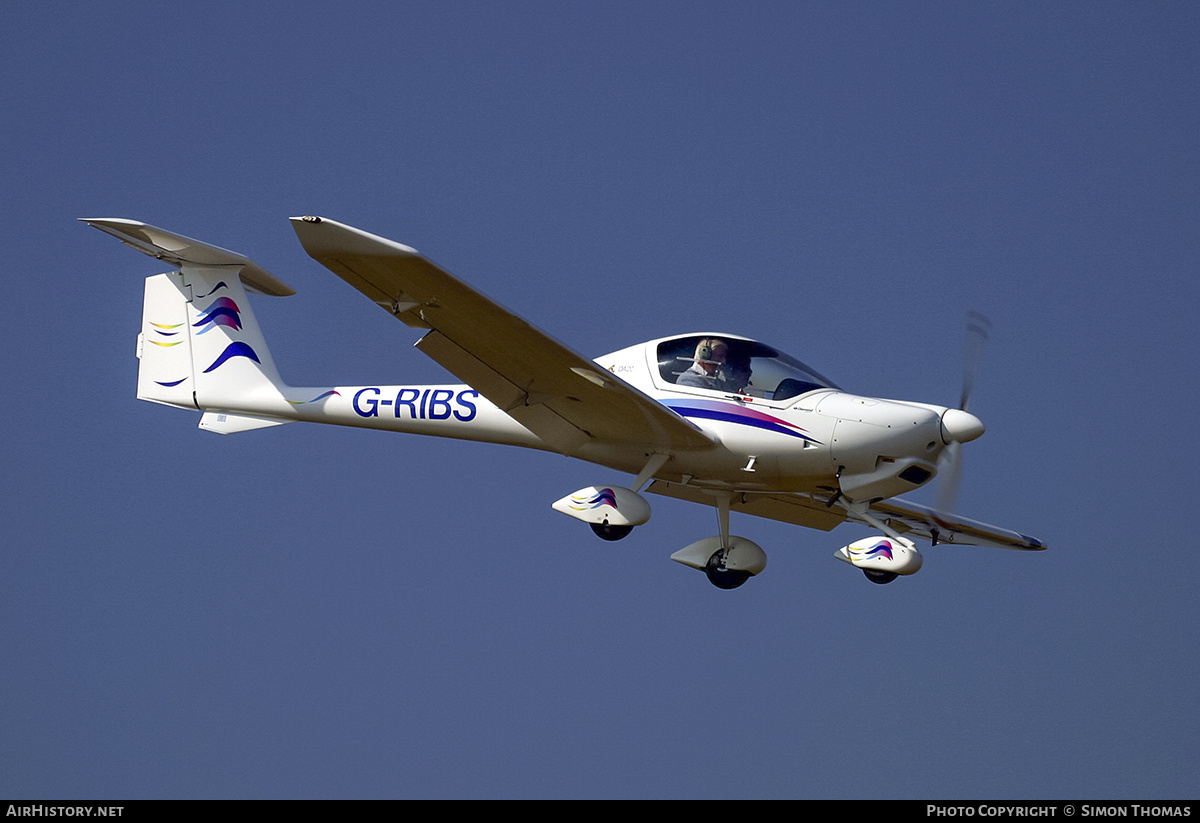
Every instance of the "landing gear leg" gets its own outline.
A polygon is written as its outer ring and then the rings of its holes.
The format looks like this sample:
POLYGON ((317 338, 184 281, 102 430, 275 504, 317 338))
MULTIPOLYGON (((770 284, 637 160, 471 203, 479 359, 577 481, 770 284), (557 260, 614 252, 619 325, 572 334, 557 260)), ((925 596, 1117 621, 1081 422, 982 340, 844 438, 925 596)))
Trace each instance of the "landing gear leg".
POLYGON ((729 590, 741 586, 752 574, 747 571, 731 570, 726 567, 725 559, 731 545, 730 537, 729 518, 731 495, 725 493, 717 497, 717 511, 720 534, 720 548, 710 556, 705 568, 706 575, 711 583, 718 588, 729 590))

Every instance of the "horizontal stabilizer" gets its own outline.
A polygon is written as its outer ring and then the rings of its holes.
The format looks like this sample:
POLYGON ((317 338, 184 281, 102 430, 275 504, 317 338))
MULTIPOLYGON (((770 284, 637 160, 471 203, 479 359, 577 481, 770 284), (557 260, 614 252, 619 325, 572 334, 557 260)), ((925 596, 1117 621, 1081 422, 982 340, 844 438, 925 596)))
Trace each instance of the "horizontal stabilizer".
POLYGON ((244 256, 231 251, 161 229, 138 221, 115 218, 79 218, 85 223, 117 238, 127 245, 147 255, 181 267, 187 265, 208 267, 217 266, 241 266, 241 281, 249 291, 270 296, 290 296, 297 292, 244 256))

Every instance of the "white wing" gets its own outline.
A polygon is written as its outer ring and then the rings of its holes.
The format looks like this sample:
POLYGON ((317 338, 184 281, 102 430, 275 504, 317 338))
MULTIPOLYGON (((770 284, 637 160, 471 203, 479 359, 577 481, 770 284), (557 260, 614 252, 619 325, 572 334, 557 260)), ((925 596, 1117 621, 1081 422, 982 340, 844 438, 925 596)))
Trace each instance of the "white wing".
MULTIPOLYGON (((897 498, 871 503, 871 514, 902 534, 943 544, 974 545, 1023 550, 1043 550, 1048 547, 1039 540, 1017 532, 975 521, 961 516, 936 512, 930 508, 897 498)), ((731 510, 828 532, 845 521, 861 522, 839 505, 828 506, 825 499, 809 494, 763 493, 741 493, 732 500, 731 510)), ((712 498, 696 488, 656 480, 646 490, 657 494, 712 506, 712 498)))
POLYGON ((624 446, 648 452, 704 449, 713 446, 713 440, 694 425, 432 263, 412 248, 324 218, 291 218, 294 227, 307 253, 410 327, 430 330, 416 346, 559 451, 570 455, 589 441, 624 446))

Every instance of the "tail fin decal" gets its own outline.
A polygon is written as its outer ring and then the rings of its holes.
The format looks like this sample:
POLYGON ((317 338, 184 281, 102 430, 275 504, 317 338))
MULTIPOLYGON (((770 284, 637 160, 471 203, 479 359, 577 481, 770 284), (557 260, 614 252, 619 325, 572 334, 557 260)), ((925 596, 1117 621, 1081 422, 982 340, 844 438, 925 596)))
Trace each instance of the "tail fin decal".
MULTIPOLYGON (((203 334, 214 326, 221 325, 229 326, 237 330, 241 329, 240 311, 236 303, 228 297, 220 297, 203 314, 198 322, 192 325, 200 330, 197 334, 203 334)), ((223 280, 216 288, 227 288, 223 280)))
POLYGON ((204 410, 240 411, 270 414, 286 410, 289 406, 283 398, 284 386, 254 315, 240 278, 226 267, 183 267, 182 277, 188 293, 194 295, 188 303, 188 325, 197 405, 204 410))

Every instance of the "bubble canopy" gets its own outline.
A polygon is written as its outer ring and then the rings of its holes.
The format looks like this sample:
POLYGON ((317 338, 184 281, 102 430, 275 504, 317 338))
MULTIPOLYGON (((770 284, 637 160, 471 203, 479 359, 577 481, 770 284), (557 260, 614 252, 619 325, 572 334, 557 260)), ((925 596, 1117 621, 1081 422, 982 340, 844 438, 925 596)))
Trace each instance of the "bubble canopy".
POLYGON ((662 340, 657 345, 658 375, 663 382, 682 388, 694 388, 737 393, 767 400, 784 401, 818 389, 838 389, 837 385, 797 359, 759 342, 719 333, 689 335, 662 340))

